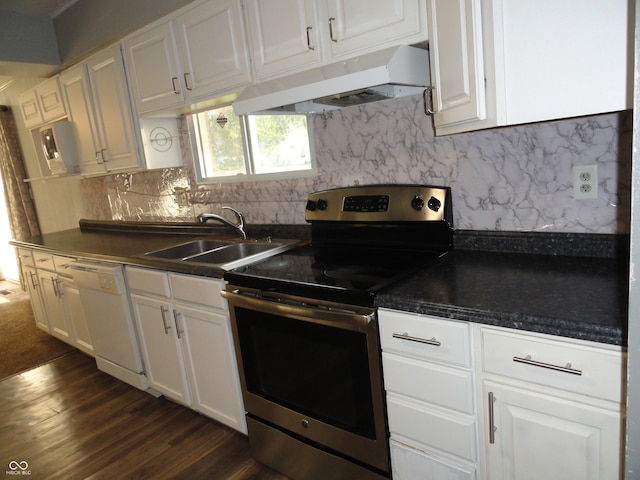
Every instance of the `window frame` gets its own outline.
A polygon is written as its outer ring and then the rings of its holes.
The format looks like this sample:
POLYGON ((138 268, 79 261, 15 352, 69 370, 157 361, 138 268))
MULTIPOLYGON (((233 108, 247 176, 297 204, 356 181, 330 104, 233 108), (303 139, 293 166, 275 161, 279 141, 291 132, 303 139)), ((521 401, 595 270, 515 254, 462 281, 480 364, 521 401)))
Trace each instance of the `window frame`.
MULTIPOLYGON (((311 114, 304 114, 307 118, 307 130, 309 145, 310 169, 268 173, 255 173, 255 169, 251 145, 251 136, 249 126, 249 118, 245 115, 240 115, 241 134, 245 168, 246 173, 226 176, 205 176, 204 156, 202 152, 202 138, 193 116, 208 110, 214 110, 230 106, 231 105, 218 105, 209 109, 192 113, 186 116, 191 146, 196 179, 196 184, 201 185, 225 183, 232 183, 275 180, 312 177, 318 175, 315 146, 315 139, 313 133, 313 120, 311 114)), ((288 111, 287 116, 292 114, 288 111)))

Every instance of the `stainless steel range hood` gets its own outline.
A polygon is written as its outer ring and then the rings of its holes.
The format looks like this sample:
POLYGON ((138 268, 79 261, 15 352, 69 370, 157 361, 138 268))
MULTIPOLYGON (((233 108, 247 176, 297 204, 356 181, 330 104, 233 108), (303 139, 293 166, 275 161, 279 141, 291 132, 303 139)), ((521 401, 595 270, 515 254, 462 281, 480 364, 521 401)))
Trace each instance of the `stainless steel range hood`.
POLYGON ((430 85, 428 54, 426 50, 408 46, 398 46, 317 68, 249 86, 243 91, 233 105, 236 114, 317 113, 343 107, 391 98, 422 93, 425 87, 430 85))

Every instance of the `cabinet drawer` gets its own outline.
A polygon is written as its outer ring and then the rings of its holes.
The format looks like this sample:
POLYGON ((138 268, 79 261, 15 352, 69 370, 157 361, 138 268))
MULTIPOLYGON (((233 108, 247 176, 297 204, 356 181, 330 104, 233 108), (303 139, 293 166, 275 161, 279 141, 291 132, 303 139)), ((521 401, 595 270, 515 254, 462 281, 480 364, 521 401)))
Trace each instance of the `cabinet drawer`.
POLYGON ((474 462, 477 458, 475 440, 475 422, 473 417, 449 414, 417 404, 405 399, 389 395, 387 400, 389 427, 392 438, 398 435, 419 443, 457 456, 466 460, 474 462))
POLYGON ((226 310, 225 303, 221 295, 222 281, 208 278, 183 275, 170 274, 169 277, 173 297, 177 300, 204 305, 220 309, 226 310))
POLYGON ((483 370, 487 372, 510 377, 525 381, 617 402, 621 401, 622 363, 622 351, 602 349, 589 345, 515 333, 482 329, 483 353, 483 370))
POLYGON ((50 270, 51 271, 55 271, 55 266, 53 260, 53 255, 47 253, 35 251, 33 253, 34 264, 37 268, 42 269, 50 270))
POLYGON ((55 267, 56 272, 63 276, 71 277, 71 263, 76 259, 69 257, 54 255, 53 258, 53 263, 55 267))
POLYGON ((171 296, 167 275, 165 272, 158 271, 147 269, 126 267, 126 271, 129 288, 134 291, 149 293, 154 295, 161 296, 168 298, 171 296))
POLYGON ((387 391, 411 397, 415 399, 468 414, 474 413, 472 372, 456 369, 434 364, 430 364, 410 358, 400 356, 386 352, 382 353, 385 388, 387 391))
POLYGON ((466 323, 420 315, 380 309, 379 315, 380 330, 382 349, 426 359, 461 366, 470 367, 471 363, 470 332, 466 323))
POLYGON ((32 251, 28 249, 18 247, 16 250, 18 258, 23 266, 34 266, 34 261, 32 253, 32 251))
POLYGON ((439 480, 443 479, 452 480, 476 480, 476 472, 474 468, 467 465, 454 465, 447 463, 441 459, 434 458, 410 446, 403 444, 392 439, 390 442, 390 450, 393 476, 394 480, 413 480, 417 479, 432 480, 439 480))

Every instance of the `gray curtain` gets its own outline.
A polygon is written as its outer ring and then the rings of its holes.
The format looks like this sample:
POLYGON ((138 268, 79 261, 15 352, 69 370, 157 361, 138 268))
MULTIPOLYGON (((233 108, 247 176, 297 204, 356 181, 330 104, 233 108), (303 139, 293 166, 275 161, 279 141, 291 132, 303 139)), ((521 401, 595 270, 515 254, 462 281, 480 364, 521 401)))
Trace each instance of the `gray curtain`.
POLYGON ((30 193, 28 184, 24 182, 26 175, 16 127, 13 115, 10 108, 6 106, 0 106, 0 174, 2 178, 11 231, 13 238, 24 238, 41 234, 35 208, 30 193))

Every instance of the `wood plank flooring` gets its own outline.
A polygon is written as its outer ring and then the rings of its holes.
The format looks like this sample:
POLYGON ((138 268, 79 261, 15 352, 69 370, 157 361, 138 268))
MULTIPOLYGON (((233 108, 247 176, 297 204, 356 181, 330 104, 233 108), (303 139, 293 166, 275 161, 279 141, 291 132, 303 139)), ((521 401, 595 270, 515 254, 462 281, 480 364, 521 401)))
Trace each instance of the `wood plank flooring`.
POLYGON ((198 479, 227 480, 287 480, 283 476, 251 459, 247 437, 236 431, 163 398, 154 398, 98 370, 93 359, 79 352, 71 354, 45 365, 0 381, 0 475, 4 469, 8 478, 23 477, 22 472, 15 462, 26 462, 32 479, 198 479))

